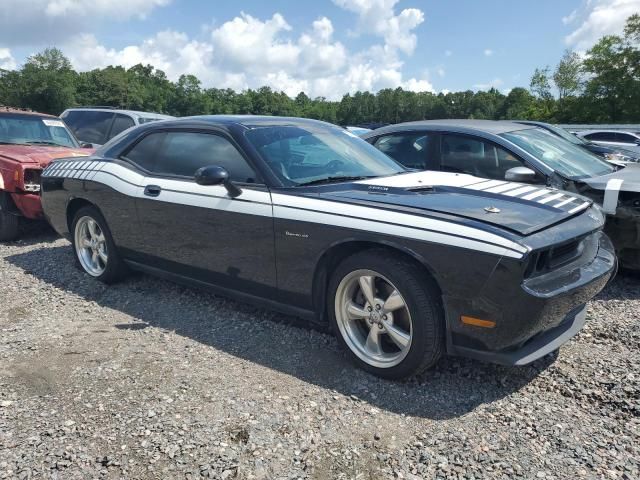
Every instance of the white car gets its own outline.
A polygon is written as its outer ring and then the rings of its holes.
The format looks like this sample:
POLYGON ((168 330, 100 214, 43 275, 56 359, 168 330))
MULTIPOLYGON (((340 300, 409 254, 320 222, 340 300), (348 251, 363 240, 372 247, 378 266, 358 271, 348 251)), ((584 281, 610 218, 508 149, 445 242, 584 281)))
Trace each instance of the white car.
POLYGON ((577 136, 591 142, 602 145, 619 147, 636 152, 640 152, 640 134, 627 131, 605 130, 589 130, 576 132, 577 136))

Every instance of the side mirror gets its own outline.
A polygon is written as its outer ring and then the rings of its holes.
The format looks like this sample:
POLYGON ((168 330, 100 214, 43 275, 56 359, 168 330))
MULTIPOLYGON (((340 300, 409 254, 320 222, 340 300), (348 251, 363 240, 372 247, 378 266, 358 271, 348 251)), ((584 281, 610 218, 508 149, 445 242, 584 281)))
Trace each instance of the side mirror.
POLYGON ((194 177, 197 184, 206 186, 223 184, 231 197, 238 197, 242 192, 229 178, 229 174, 225 168, 218 166, 207 166, 201 168, 196 171, 194 177))
POLYGON ((536 178, 536 172, 535 172, 529 168, 520 166, 521 167, 515 167, 510 169, 505 172, 505 180, 510 181, 524 183, 531 183, 535 182, 536 178))
POLYGON ((93 144, 91 143, 81 143, 80 147, 86 149, 90 149, 94 148, 93 144))

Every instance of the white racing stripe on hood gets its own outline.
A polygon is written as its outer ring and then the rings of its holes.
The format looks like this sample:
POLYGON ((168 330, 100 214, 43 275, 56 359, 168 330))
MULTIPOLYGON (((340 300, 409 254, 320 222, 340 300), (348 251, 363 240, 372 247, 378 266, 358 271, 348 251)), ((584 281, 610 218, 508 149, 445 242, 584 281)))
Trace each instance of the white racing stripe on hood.
POLYGON ((388 177, 384 177, 354 182, 359 184, 381 186, 392 188, 413 188, 431 186, 453 187, 467 189, 531 201, 541 204, 547 204, 561 198, 562 201, 556 203, 551 207, 559 209, 575 200, 580 201, 581 205, 567 212, 571 214, 590 205, 567 192, 543 186, 537 186, 514 182, 484 179, 470 175, 445 172, 423 171, 414 173, 404 174, 388 177))

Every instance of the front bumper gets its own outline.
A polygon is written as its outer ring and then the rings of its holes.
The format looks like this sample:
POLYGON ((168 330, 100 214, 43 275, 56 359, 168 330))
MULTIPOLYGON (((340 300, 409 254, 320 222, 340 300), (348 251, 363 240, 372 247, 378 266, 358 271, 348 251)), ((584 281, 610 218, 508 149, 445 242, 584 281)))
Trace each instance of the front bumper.
POLYGON ((606 235, 600 232, 595 239, 595 253, 589 262, 579 262, 538 277, 516 282, 513 276, 518 269, 500 264, 478 296, 469 302, 446 299, 448 328, 448 353, 509 365, 524 365, 544 356, 558 348, 576 334, 585 323, 585 304, 601 291, 615 274, 617 262, 613 246, 606 235), (495 321, 495 328, 485 328, 460 323, 461 314, 495 321))
POLYGON ((41 202, 41 198, 39 194, 29 193, 12 193, 11 197, 18 211, 26 218, 34 220, 38 220, 43 218, 43 212, 41 202))

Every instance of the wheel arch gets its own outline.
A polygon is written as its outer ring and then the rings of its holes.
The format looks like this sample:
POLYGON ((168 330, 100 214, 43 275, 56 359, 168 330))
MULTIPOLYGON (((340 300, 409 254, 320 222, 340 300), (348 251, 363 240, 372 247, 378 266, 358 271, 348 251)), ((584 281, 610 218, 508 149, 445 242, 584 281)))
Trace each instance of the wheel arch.
POLYGON ((317 262, 313 276, 312 291, 313 304, 319 323, 328 324, 326 312, 327 298, 327 291, 330 279, 330 272, 345 259, 354 254, 362 251, 374 249, 384 249, 395 255, 403 257, 419 266, 433 283, 441 297, 443 292, 438 277, 425 258, 410 248, 385 240, 373 240, 346 239, 331 245, 323 251, 317 262))
POLYGON ((84 198, 80 197, 74 197, 69 200, 67 204, 66 211, 66 223, 68 231, 71 235, 73 234, 72 229, 73 220, 77 212, 82 208, 88 206, 95 208, 99 211, 101 210, 92 202, 84 198))

